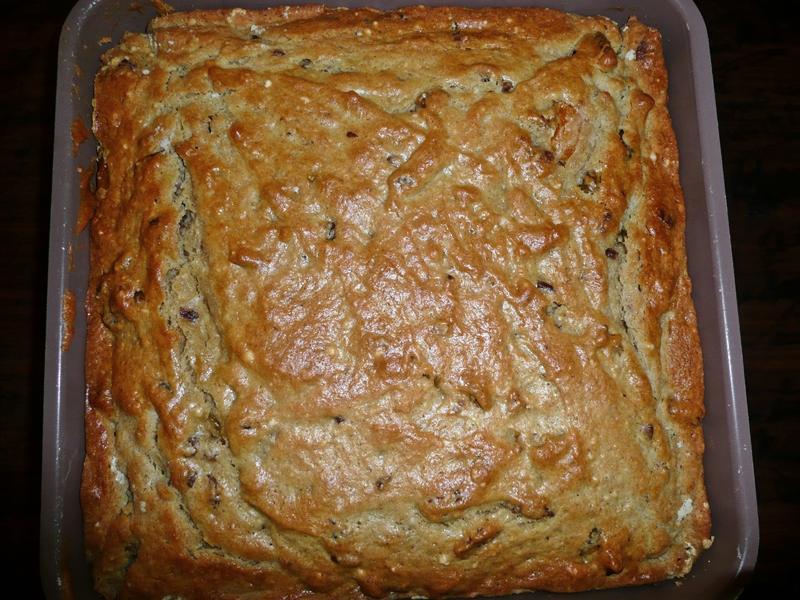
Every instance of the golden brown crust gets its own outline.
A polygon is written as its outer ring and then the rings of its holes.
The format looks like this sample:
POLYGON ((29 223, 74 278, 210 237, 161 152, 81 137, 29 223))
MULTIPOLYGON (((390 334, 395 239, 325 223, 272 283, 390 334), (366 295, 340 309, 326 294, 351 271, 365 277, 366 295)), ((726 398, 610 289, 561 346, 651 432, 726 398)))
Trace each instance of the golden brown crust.
POLYGON ((620 31, 613 22, 538 9, 409 8, 391 12, 310 7, 167 14, 107 53, 96 81, 95 135, 100 143, 96 210, 93 217, 87 348, 87 456, 83 487, 87 548, 99 592, 107 597, 288 598, 314 593, 318 598, 499 595, 530 589, 570 591, 645 583, 686 574, 709 537, 710 521, 702 474, 702 367, 683 237, 685 217, 678 177, 677 147, 666 107, 666 77, 658 34, 633 19, 620 31))

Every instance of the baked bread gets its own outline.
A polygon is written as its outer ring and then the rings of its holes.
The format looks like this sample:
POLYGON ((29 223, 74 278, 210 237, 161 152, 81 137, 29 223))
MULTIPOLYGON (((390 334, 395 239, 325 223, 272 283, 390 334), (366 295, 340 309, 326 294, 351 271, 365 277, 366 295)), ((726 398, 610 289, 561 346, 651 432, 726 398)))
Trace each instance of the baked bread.
POLYGON ((667 80, 658 33, 633 19, 620 29, 611 21, 537 9, 408 8, 391 12, 306 7, 257 11, 231 10, 174 14, 153 20, 146 34, 130 34, 105 55, 96 82, 94 129, 99 145, 96 209, 91 226, 91 275, 88 299, 86 458, 82 492, 87 553, 98 590, 105 598, 338 598, 499 595, 526 590, 571 591, 641 584, 685 575, 710 538, 710 516, 703 483, 702 364, 685 256, 684 215, 676 144, 666 106, 667 80))

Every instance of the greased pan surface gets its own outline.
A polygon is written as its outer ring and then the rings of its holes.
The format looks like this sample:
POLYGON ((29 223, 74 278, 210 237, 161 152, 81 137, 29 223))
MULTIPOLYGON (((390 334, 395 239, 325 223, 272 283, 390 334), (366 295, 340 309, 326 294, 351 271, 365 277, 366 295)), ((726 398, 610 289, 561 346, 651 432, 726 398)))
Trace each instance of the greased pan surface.
MULTIPOLYGON (((706 477, 716 540, 712 549, 703 555, 679 588, 672 582, 641 588, 586 593, 578 597, 667 598, 686 593, 691 597, 733 598, 742 584, 738 577, 752 569, 756 556, 758 529, 738 326, 708 45, 702 18, 690 2, 639 1, 626 8, 586 0, 553 2, 509 3, 538 5, 589 15, 602 14, 623 24, 631 14, 661 32, 670 80, 670 108, 681 154, 681 176, 687 208, 687 250, 705 362, 706 394, 706 477)), ((82 310, 88 271, 87 233, 76 236, 80 180, 79 167, 87 168, 95 152, 94 139, 80 145, 74 156, 72 127, 78 117, 90 128, 94 75, 100 65, 99 56, 127 30, 143 30, 156 11, 150 6, 99 0, 79 3, 69 17, 61 39, 54 158, 54 179, 51 230, 44 424, 41 567, 44 587, 50 599, 72 592, 76 598, 95 598, 83 556, 81 514, 78 495, 83 457, 83 425, 85 321, 82 310), (74 335, 68 350, 62 350, 64 327, 61 302, 67 289, 79 299, 74 335)), ((280 3, 234 1, 171 2, 177 10, 228 7, 258 8, 280 3)), ((347 7, 368 4, 379 8, 396 8, 408 2, 343 2, 347 7)), ((467 7, 504 2, 460 2, 467 7)))

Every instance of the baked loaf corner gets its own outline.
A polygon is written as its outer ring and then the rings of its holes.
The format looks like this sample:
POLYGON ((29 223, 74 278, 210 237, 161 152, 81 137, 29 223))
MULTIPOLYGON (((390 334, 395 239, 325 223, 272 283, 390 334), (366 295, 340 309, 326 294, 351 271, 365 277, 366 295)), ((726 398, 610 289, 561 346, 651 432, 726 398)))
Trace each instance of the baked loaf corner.
POLYGON ((359 598, 499 595, 528 590, 574 591, 649 583, 685 575, 710 540, 710 515, 703 481, 702 362, 686 261, 677 147, 667 108, 667 78, 658 33, 634 19, 620 29, 613 21, 539 9, 407 8, 389 12, 306 7, 177 13, 153 20, 146 33, 128 35, 105 55, 96 82, 94 132, 99 142, 96 209, 91 226, 91 272, 88 299, 86 454, 82 491, 86 546, 98 592, 107 598, 359 598))

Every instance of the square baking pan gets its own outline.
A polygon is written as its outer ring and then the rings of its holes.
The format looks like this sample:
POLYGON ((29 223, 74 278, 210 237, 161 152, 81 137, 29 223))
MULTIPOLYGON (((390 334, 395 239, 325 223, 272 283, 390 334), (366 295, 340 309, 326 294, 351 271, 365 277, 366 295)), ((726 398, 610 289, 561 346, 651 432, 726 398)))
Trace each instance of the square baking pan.
MULTIPOLYGON (((618 0, 559 0, 521 1, 453 0, 428 4, 544 6, 586 15, 604 15, 621 24, 632 15, 661 32, 669 78, 669 105, 681 157, 680 175, 686 201, 688 258, 705 364, 707 415, 704 422, 706 440, 705 471, 715 540, 712 548, 701 555, 687 578, 641 587, 574 594, 586 599, 678 598, 736 598, 755 564, 758 542, 758 523, 736 299, 708 41, 701 14, 689 0, 631 0, 619 5, 618 0)), ((157 12, 148 1, 83 0, 72 11, 60 36, 48 283, 40 562, 43 587, 48 598, 97 599, 84 557, 79 489, 84 453, 83 415, 85 394, 84 363, 86 324, 82 307, 88 280, 88 232, 77 232, 82 172, 88 169, 97 149, 91 136, 81 144, 81 124, 91 129, 93 82, 101 54, 119 41, 125 30, 142 31, 157 12), (71 291, 78 300, 75 319, 65 318, 64 300, 71 291)), ((281 4, 305 4, 309 2, 273 2, 253 0, 169 0, 177 11, 207 8, 259 8, 281 4)), ((346 1, 333 4, 351 7, 367 5, 390 10, 410 3, 391 1, 346 1)), ((554 593, 535 593, 535 599, 555 597, 554 593)), ((516 600, 532 597, 523 593, 516 600)))

